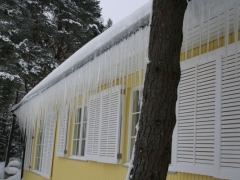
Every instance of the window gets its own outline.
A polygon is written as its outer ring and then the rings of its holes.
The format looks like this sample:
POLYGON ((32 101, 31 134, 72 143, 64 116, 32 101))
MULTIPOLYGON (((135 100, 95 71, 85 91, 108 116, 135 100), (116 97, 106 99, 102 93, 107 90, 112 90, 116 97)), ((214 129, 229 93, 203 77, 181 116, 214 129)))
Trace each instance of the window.
POLYGON ((135 143, 136 135, 136 126, 138 122, 140 114, 140 98, 142 91, 143 90, 134 90, 132 93, 131 107, 130 118, 130 133, 129 138, 130 136, 129 143, 129 147, 130 145, 129 152, 129 160, 131 159, 132 151, 135 143))
POLYGON ((84 106, 84 108, 81 107, 76 109, 75 114, 74 122, 73 127, 74 129, 73 134, 72 151, 72 155, 77 156, 84 156, 85 152, 86 133, 87 123, 87 106, 84 106))
POLYGON ((40 121, 38 131, 37 140, 36 149, 35 160, 35 164, 34 169, 40 171, 41 171, 42 160, 42 156, 43 152, 42 153, 43 147, 43 121, 40 121))

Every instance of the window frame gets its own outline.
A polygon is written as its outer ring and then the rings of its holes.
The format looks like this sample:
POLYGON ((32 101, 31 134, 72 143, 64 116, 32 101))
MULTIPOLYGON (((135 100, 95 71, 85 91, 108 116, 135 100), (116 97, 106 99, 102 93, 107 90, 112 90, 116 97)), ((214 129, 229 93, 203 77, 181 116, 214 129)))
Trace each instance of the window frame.
POLYGON ((87 133, 88 115, 88 104, 84 104, 86 105, 76 107, 74 111, 74 114, 72 122, 72 131, 71 148, 71 157, 70 155, 69 159, 80 160, 86 161, 85 154, 86 148, 87 133), (76 154, 73 153, 74 148, 73 145, 74 140, 78 140, 76 139, 74 139, 74 133, 75 128, 74 128, 76 124, 76 118, 78 118, 77 114, 79 109, 81 109, 81 119, 79 123, 80 125, 79 137, 78 138, 79 142, 78 149, 78 153, 76 154), (84 154, 84 155, 81 155, 82 146, 82 142, 85 141, 84 154), (86 124, 85 137, 86 138, 82 138, 83 134, 83 124, 86 124), (86 121, 84 121, 84 116, 86 113, 86 121), (85 109, 86 107, 86 111, 85 113, 85 109))

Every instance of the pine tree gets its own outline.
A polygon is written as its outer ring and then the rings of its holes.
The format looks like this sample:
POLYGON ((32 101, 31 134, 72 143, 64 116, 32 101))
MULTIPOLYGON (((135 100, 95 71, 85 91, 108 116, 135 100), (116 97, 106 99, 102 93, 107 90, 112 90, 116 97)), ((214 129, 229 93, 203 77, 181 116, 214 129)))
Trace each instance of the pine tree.
POLYGON ((113 25, 113 21, 109 18, 105 27, 105 30, 109 28, 113 25))
POLYGON ((27 93, 53 70, 80 48, 93 38, 102 32, 104 27, 100 21, 101 13, 101 9, 99 6, 99 1, 93 0, 77 1, 79 0, 43 0, 39 1, 25 0, 5 0, 0 2, 0 75, 0 114, 7 113, 7 117, 11 117, 10 110, 12 106, 20 101, 23 96, 27 93))

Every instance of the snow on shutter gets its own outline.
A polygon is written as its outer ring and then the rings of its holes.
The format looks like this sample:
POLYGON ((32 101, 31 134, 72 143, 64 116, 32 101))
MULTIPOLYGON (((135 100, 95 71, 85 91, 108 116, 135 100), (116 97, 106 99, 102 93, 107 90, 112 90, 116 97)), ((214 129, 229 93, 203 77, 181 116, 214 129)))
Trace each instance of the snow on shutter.
POLYGON ((222 171, 227 174, 226 179, 238 179, 240 176, 240 58, 235 56, 239 56, 239 54, 235 55, 230 56, 226 59, 224 58, 222 62, 222 89, 221 112, 221 151, 220 166, 222 171))
POLYGON ((119 148, 120 131, 121 119, 121 86, 116 86, 114 87, 106 90, 101 93, 101 110, 100 131, 99 138, 100 136, 99 143, 99 156, 98 161, 101 162, 110 163, 114 163, 114 164, 118 163, 118 159, 117 156, 119 148))
POLYGON ((43 152, 42 162, 41 175, 44 177, 48 179, 50 179, 52 166, 53 151, 55 134, 56 118, 56 112, 52 112, 48 114, 46 120, 45 118, 44 127, 44 135, 43 152))
POLYGON ((60 114, 58 130, 58 135, 57 148, 56 155, 62 157, 64 157, 66 155, 65 153, 67 149, 66 144, 67 144, 67 140, 68 124, 69 110, 68 106, 63 106, 60 110, 60 114))
POLYGON ((214 142, 215 120, 215 95, 216 73, 216 60, 204 63, 183 69, 180 83, 179 92, 179 99, 178 132, 178 141, 177 162, 180 163, 198 164, 213 165, 214 163, 214 142))
POLYGON ((24 168, 24 169, 29 170, 30 170, 31 162, 32 150, 32 146, 33 138, 32 140, 33 134, 33 130, 30 128, 29 127, 26 133, 26 138, 25 153, 24 168))
POLYGON ((98 154, 98 150, 99 134, 99 130, 100 112, 100 99, 99 94, 95 94, 95 95, 90 96, 88 112, 87 136, 86 149, 85 155, 87 159, 92 160, 97 160, 98 154))

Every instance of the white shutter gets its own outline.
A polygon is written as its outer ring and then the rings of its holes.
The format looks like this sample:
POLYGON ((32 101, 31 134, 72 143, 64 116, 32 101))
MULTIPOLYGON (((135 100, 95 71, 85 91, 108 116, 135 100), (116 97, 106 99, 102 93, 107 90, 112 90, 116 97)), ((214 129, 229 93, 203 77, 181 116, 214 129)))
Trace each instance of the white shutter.
POLYGON ((58 129, 58 135, 57 148, 56 155, 62 157, 63 157, 67 154, 65 154, 65 150, 67 150, 66 143, 67 145, 67 141, 68 125, 69 114, 69 110, 68 106, 63 106, 60 110, 60 115, 58 129))
POLYGON ((196 130, 195 137, 196 135, 195 148, 195 164, 214 165, 214 148, 215 116, 215 102, 216 70, 216 60, 210 62, 198 65, 197 68, 197 83, 196 106, 196 130))
POLYGON ((229 179, 239 179, 240 175, 240 61, 239 54, 235 55, 229 56, 222 61, 222 89, 221 112, 221 147, 220 154, 221 156, 220 161, 221 173, 223 173, 223 177, 229 179))
POLYGON ((119 147, 120 132, 121 118, 121 86, 117 86, 106 90, 101 93, 101 110, 100 131, 99 138, 100 136, 99 143, 99 156, 98 160, 99 162, 112 163, 118 163, 117 155, 119 152, 118 153, 119 147))
POLYGON ((46 178, 50 180, 52 165, 53 151, 55 134, 56 118, 56 112, 52 112, 48 114, 47 117, 44 122, 44 138, 43 149, 42 162, 41 175, 46 178))
POLYGON ((32 140, 33 134, 33 130, 30 128, 28 128, 26 132, 26 137, 25 152, 24 167, 24 169, 29 170, 30 170, 31 162, 32 150, 32 146, 33 138, 32 140))
POLYGON ((205 171, 205 173, 210 174, 211 170, 214 166, 214 160, 215 118, 215 106, 216 72, 216 62, 214 59, 213 61, 191 64, 193 62, 189 61, 189 65, 182 69, 182 74, 179 89, 178 125, 177 126, 178 130, 177 145, 177 163, 181 164, 183 165, 178 166, 178 170, 186 172, 199 173, 205 171))
POLYGON ((181 79, 179 87, 179 104, 178 125, 178 147, 177 158, 177 162, 182 162, 193 163, 194 147, 194 125, 195 107, 196 85, 196 74, 195 67, 193 67, 182 71, 181 79))
POLYGON ((98 154, 98 150, 99 134, 99 130, 100 112, 100 99, 99 94, 95 94, 90 97, 89 103, 88 114, 87 135, 86 150, 85 155, 87 159, 92 160, 97 160, 98 154))

